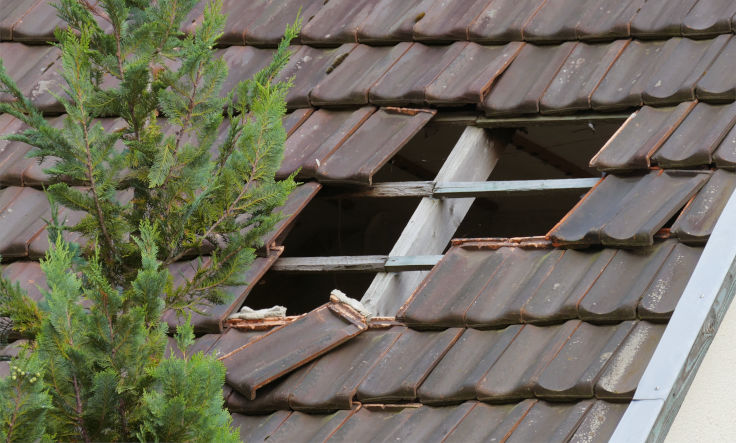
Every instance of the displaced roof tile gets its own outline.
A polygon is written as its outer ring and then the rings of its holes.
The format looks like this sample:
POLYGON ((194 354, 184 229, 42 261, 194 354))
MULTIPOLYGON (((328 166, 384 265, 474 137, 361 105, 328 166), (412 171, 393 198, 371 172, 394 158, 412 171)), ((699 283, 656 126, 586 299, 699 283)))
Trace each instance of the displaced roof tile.
POLYGON ((689 280, 702 252, 702 248, 687 246, 678 242, 643 295, 637 309, 638 316, 643 319, 658 320, 666 320, 670 318, 689 280))
POLYGON ((697 99, 711 101, 732 101, 736 99, 736 79, 733 73, 736 68, 736 39, 731 38, 702 78, 697 83, 696 91, 697 99))
POLYGON ((393 46, 375 47, 364 45, 358 45, 343 62, 338 65, 334 70, 311 91, 310 96, 311 105, 318 106, 363 105, 368 103, 368 91, 401 56, 411 47, 412 43, 403 42, 393 46))
POLYGON ((468 44, 458 56, 425 90, 427 102, 431 104, 453 106, 465 104, 474 104, 482 102, 494 82, 512 62, 523 46, 521 42, 513 42, 503 46, 484 46, 473 43, 468 44))
POLYGON ((413 30, 415 23, 425 17, 435 0, 406 0, 402 1, 388 0, 379 0, 372 11, 358 28, 357 37, 361 43, 376 43, 380 44, 395 43, 402 41, 411 41, 413 37, 413 30))
POLYGON ((425 104, 425 90, 440 74, 461 52, 466 46, 468 42, 456 42, 448 46, 429 46, 419 43, 414 43, 409 49, 370 90, 369 96, 371 103, 382 105, 391 105, 402 106, 410 104, 425 104))
POLYGON ((626 121, 591 160, 590 166, 603 171, 614 171, 643 170, 649 168, 651 156, 670 136, 696 105, 696 102, 684 102, 673 108, 656 108, 645 106, 630 116, 626 121))
POLYGON ((629 250, 619 249, 612 259, 578 305, 578 311, 581 319, 599 322, 606 322, 636 319, 637 307, 641 298, 677 242, 673 240, 658 243, 652 248, 638 248, 629 250))
POLYGON ((357 30, 369 15, 374 5, 371 4, 373 0, 331 0, 319 9, 310 22, 305 24, 301 31, 301 38, 303 43, 312 44, 333 44, 357 42, 357 30))
POLYGON ((276 177, 284 177, 301 168, 299 177, 314 177, 319 167, 376 111, 375 107, 363 107, 357 110, 332 110, 320 109, 312 113, 308 119, 287 139, 284 149, 284 159, 276 177))
POLYGON ((668 57, 659 57, 657 61, 657 68, 650 77, 649 81, 642 94, 645 103, 650 104, 663 105, 674 104, 695 99, 695 86, 714 61, 731 37, 727 35, 721 35, 711 40, 693 40, 685 38, 675 38, 668 40, 663 49, 663 55, 668 53, 668 57))
POLYGON ((579 320, 571 320, 561 325, 540 327, 533 325, 524 325, 519 333, 487 373, 481 379, 477 385, 477 398, 482 401, 503 402, 533 397, 533 389, 542 372, 559 352, 581 323, 579 320))
POLYGON ((664 38, 670 36, 678 36, 681 32, 681 24, 693 6, 699 0, 648 0, 642 6, 638 13, 631 22, 631 34, 638 37, 664 38))
POLYGON ((575 42, 567 42, 556 46, 537 46, 526 43, 514 61, 495 84, 483 103, 485 114, 491 116, 508 114, 539 113, 539 101, 550 83, 556 76, 558 71, 575 46, 575 42))
POLYGON ((462 329, 453 328, 438 332, 421 332, 410 329, 406 329, 388 351, 367 375, 358 388, 357 393, 358 400, 364 403, 411 401, 415 400, 417 396, 417 388, 439 361, 456 341, 462 332, 462 329))
POLYGON ((661 324, 655 324, 644 321, 639 321, 623 343, 612 357, 596 384, 595 392, 597 398, 614 400, 631 399, 642 375, 667 325, 661 324))
POLYGON ((337 307, 331 303, 314 310, 304 316, 285 325, 274 329, 243 347, 221 358, 227 370, 227 383, 250 399, 256 399, 256 390, 273 380, 303 365, 366 330, 365 320, 351 313, 345 314, 342 306, 337 307))
POLYGON ((646 41, 632 40, 618 57, 601 81, 591 97, 591 107, 596 110, 614 110, 640 106, 643 102, 642 93, 648 82, 651 75, 656 68, 658 58, 667 55, 662 53, 664 49, 670 50, 670 47, 665 48, 666 41, 646 41))
POLYGON ((625 38, 630 36, 630 23, 633 18, 645 0, 621 0, 613 2, 606 0, 595 0, 589 2, 585 12, 575 29, 577 38, 583 40, 606 40, 618 38, 625 38))
POLYGON ((731 23, 731 18, 736 12, 736 3, 730 0, 698 0, 685 17, 682 23, 682 33, 686 36, 704 36, 728 33, 732 32, 731 23))
POLYGON ((436 0, 424 10, 425 14, 414 26, 413 38, 418 41, 445 41, 468 40, 467 28, 486 7, 492 0, 468 0, 461 2, 449 0, 436 0))
POLYGON ((373 175, 401 149, 435 115, 436 111, 427 109, 407 109, 381 108, 370 116, 317 170, 317 175, 321 181, 332 181, 371 184, 373 175))
POLYGON ((628 40, 618 40, 607 44, 589 44, 581 43, 576 46, 570 54, 552 82, 550 83, 540 101, 539 107, 542 113, 559 113, 590 109, 590 98, 594 91, 617 58, 628 44, 628 40))
POLYGON ((544 2, 509 0, 494 0, 486 7, 468 28, 469 40, 484 43, 503 43, 511 41, 523 41, 522 30, 526 24, 542 6, 544 2))
POLYGON ((691 167, 711 164, 711 155, 736 122, 736 103, 728 105, 712 105, 705 103, 698 103, 674 132, 652 157, 653 161, 663 168, 691 167))
POLYGON ((672 216, 676 214, 707 180, 708 174, 695 171, 654 171, 642 176, 619 176, 609 175, 591 190, 548 234, 556 243, 567 245, 587 245, 600 243, 612 246, 644 246, 653 244, 653 236, 672 216))
POLYGON ((716 170, 708 182, 682 212, 672 227, 672 233, 683 242, 699 244, 704 244, 712 232, 717 220, 731 195, 736 187, 736 173, 724 170, 716 170))
POLYGON ((476 398, 476 386, 488 371, 496 362, 521 330, 523 326, 515 325, 502 330, 481 331, 473 329, 466 329, 461 336, 421 385, 418 391, 418 397, 423 404, 444 404, 467 400, 476 398))

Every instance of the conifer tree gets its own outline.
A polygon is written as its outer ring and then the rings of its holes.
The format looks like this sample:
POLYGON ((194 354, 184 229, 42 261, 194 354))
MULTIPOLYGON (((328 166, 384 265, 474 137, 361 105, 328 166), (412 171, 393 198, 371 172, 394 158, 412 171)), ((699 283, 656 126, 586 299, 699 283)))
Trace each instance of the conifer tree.
POLYGON ((183 321, 174 335, 184 358, 165 354, 168 328, 160 317, 167 308, 183 314, 226 300, 225 286, 240 283, 264 236, 281 217, 275 210, 295 187, 293 177, 280 181, 273 179, 282 159, 286 134, 281 125, 289 84, 274 80, 289 58, 288 44, 298 31, 298 22, 288 27, 270 65, 226 94, 220 91, 228 73, 226 63, 212 52, 225 27, 220 0, 207 4, 201 25, 189 35, 181 34, 181 24, 197 0, 59 0, 56 9, 68 27, 54 33, 61 51, 64 85, 57 97, 67 113, 62 128, 52 127, 9 77, 0 60, 0 91, 13 95, 14 102, 0 104, 0 111, 21 120, 29 129, 6 138, 34 145, 34 157, 57 159, 47 171, 54 183, 46 188, 53 214, 48 226, 50 249, 40 263, 48 284, 42 303, 36 304, 15 284, 0 278, 0 316, 11 317, 15 331, 33 340, 11 364, 11 376, 0 381, 0 440, 27 441, 42 439, 98 441, 238 441, 222 399, 225 367, 212 357, 186 352, 194 337, 189 320, 183 321), (168 265, 206 251, 208 258, 197 261, 195 274, 178 287, 167 269, 168 265), (67 227, 57 214, 59 205, 85 215, 78 223, 67 227), (97 118, 118 115, 126 124, 122 130, 107 131, 97 118), (78 244, 65 240, 67 231, 81 234, 83 241, 78 244))

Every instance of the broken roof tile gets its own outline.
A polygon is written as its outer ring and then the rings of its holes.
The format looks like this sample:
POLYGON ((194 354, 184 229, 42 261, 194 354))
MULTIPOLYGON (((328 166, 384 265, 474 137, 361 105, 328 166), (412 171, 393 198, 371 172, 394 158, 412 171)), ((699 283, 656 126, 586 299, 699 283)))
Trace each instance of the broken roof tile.
POLYGON ((638 317, 655 321, 666 320, 670 318, 689 280, 702 252, 702 248, 688 246, 681 243, 677 243, 656 275, 640 300, 637 310, 638 317))
POLYGON ((671 50, 670 46, 665 48, 666 41, 646 41, 632 40, 618 57, 601 81, 591 96, 591 107, 596 110, 614 110, 640 106, 643 102, 642 93, 647 84, 652 73, 656 68, 658 58, 663 56, 663 49, 671 50))
POLYGON ((393 46, 375 47, 364 45, 358 45, 350 54, 347 59, 339 64, 329 75, 314 87, 310 94, 310 103, 315 106, 363 105, 368 103, 368 91, 405 52, 411 47, 412 43, 403 42, 393 46))
POLYGON ((547 0, 542 3, 541 7, 537 12, 525 25, 523 29, 523 36, 525 41, 540 42, 558 42, 576 39, 576 28, 582 18, 583 11, 586 11, 595 0, 547 0))
POLYGON ((425 17, 435 0, 407 0, 403 1, 387 0, 379 0, 371 12, 362 23, 357 31, 358 42, 378 44, 397 43, 403 41, 411 41, 413 37, 413 30, 415 23, 425 17))
POLYGON ((441 73, 425 90, 427 102, 434 105, 457 106, 464 104, 474 104, 482 102, 484 98, 497 78, 501 75, 512 62, 523 46, 522 42, 513 42, 503 46, 485 46, 470 42, 452 63, 445 68, 441 73))
POLYGON ((598 326, 583 322, 577 329, 560 351, 544 370, 533 390, 536 397, 559 401, 568 399, 589 398, 594 397, 594 386, 600 374, 610 357, 623 341, 634 326, 634 322, 629 321, 611 326, 598 326))
POLYGON ((588 2, 587 7, 575 30, 577 38, 581 40, 608 40, 618 38, 625 38, 630 36, 630 23, 633 18, 645 0, 621 0, 613 2, 606 0, 595 0, 588 2))
POLYGON ((511 433, 519 422, 537 401, 533 400, 525 400, 517 404, 490 405, 480 402, 476 402, 474 407, 443 441, 447 442, 462 443, 474 441, 501 441, 511 433))
POLYGON ((639 321, 625 340, 611 358, 604 371, 596 383, 595 392, 597 398, 602 399, 618 400, 631 399, 642 375, 665 329, 666 324, 655 324, 644 321, 639 321))
POLYGON ((519 333, 504 352, 477 384, 477 398, 482 401, 503 402, 533 397, 533 389, 542 372, 560 351, 582 322, 578 320, 571 320, 563 324, 541 327, 528 324, 523 326, 519 333))
POLYGON ((523 443, 535 441, 568 441, 572 436, 585 415, 594 403, 589 400, 570 404, 558 404, 541 401, 535 403, 513 431, 506 442, 511 443, 523 443))
POLYGON ((600 243, 611 246, 644 246, 653 244, 653 236, 671 217, 677 213, 708 179, 708 173, 695 171, 652 171, 645 175, 629 176, 619 176, 609 175, 586 194, 583 198, 548 234, 555 243, 570 246, 580 246, 600 243))
MULTIPOLYGON (((480 331, 473 329, 466 329, 457 341, 432 371, 419 388, 418 393, 419 400, 425 404, 447 404, 476 398, 476 386, 488 371, 498 360, 522 329, 522 325, 514 325, 501 330, 480 331)), ((518 367, 515 371, 522 370, 518 367)))
POLYGON ((568 42, 555 46, 537 46, 526 43, 514 61, 496 83, 482 104, 486 114, 490 116, 513 114, 535 113, 539 112, 539 101, 550 83, 556 76, 564 61, 577 44, 573 42, 568 42))
POLYGON ((413 401, 417 396, 417 389, 434 367, 456 341, 463 330, 456 328, 452 328, 439 332, 427 331, 421 332, 407 328, 363 380, 357 390, 357 397, 360 402, 367 403, 413 401))
POLYGON ((426 8, 423 16, 416 23, 413 30, 413 38, 418 41, 444 41, 467 40, 468 36, 467 28, 492 0, 468 0, 461 2, 449 0, 436 0, 426 8))
POLYGON ((657 108, 646 106, 632 114, 591 160, 590 166, 603 171, 614 171, 643 170, 649 168, 651 155, 665 142, 692 110, 696 106, 696 102, 684 102, 673 108, 657 108))
POLYGON ((522 30, 526 24, 542 6, 544 2, 508 0, 494 0, 486 7, 468 28, 468 36, 470 40, 482 43, 505 43, 509 41, 523 41, 522 30))
POLYGON ((683 35, 688 36, 708 36, 732 32, 731 23, 731 18, 736 12, 736 3, 730 0, 698 0, 683 19, 681 29, 683 35))
POLYGON ((448 46, 429 46, 416 42, 386 73, 370 90, 369 96, 371 104, 403 106, 410 104, 425 104, 425 90, 440 74, 461 52, 466 46, 468 42, 456 42, 448 46))
POLYGON ((714 101, 732 101, 736 99, 736 79, 733 74, 736 69, 736 39, 731 38, 702 78, 698 81, 696 89, 696 94, 699 100, 714 101))
MULTIPOLYGON (((245 44, 259 46, 274 46, 278 45, 283 36, 285 28, 294 22, 298 15, 303 23, 308 23, 323 6, 323 0, 281 0, 276 2, 268 2, 245 30, 245 44)), ((239 4, 238 9, 243 8, 239 4)))
POLYGON ((335 65, 342 62, 357 45, 353 44, 344 44, 337 48, 331 49, 319 49, 304 45, 294 47, 288 64, 278 73, 277 80, 285 81, 292 78, 293 85, 289 90, 286 97, 287 107, 292 108, 302 108, 309 107, 309 93, 316 85, 331 73, 335 65))
POLYGON ((382 108, 370 116, 317 170, 317 175, 320 181, 329 181, 371 184, 373 175, 431 120, 437 111, 428 109, 382 108))
POLYGON ((303 43, 319 45, 332 45, 343 43, 357 42, 357 30, 373 9, 372 0, 331 0, 323 5, 309 22, 304 25, 300 33, 303 43))
POLYGON ((659 242, 652 248, 638 248, 629 250, 619 249, 599 277, 578 304, 579 317, 584 320, 600 322, 607 322, 636 319, 637 307, 641 298, 677 242, 673 240, 668 240, 663 242, 659 242))
POLYGON ((685 38, 674 38, 666 41, 662 56, 658 58, 656 63, 657 67, 653 72, 642 94, 645 103, 659 106, 678 103, 694 99, 696 84, 708 69, 731 37, 727 35, 721 35, 711 40, 693 40, 685 38))
POLYGON ((370 329, 362 334, 317 360, 306 373, 289 397, 289 405, 291 409, 303 411, 325 411, 339 409, 350 409, 353 405, 353 400, 358 386, 396 341, 403 331, 403 327, 399 326, 387 329, 370 329))
POLYGON ((699 0, 648 0, 643 5, 631 23, 631 34, 638 37, 663 38, 670 36, 678 36, 681 32, 681 24, 693 6, 699 0))
POLYGON ((711 155, 736 122, 736 103, 728 105, 713 105, 705 103, 698 103, 661 147, 656 152, 651 158, 655 163, 664 168, 692 167, 710 164, 712 160, 711 155))
POLYGON ((320 109, 312 113, 308 119, 287 139, 284 149, 284 159, 276 177, 284 177, 301 168, 299 177, 314 177, 318 168, 370 117, 375 112, 376 108, 368 106, 353 110, 334 110, 320 109))
POLYGON ((601 443, 609 441, 621 418, 628 407, 629 403, 614 403, 602 401, 596 401, 588 411, 572 437, 569 441, 578 442, 601 442, 601 443))
POLYGON ((618 40, 611 43, 603 44, 578 44, 569 55, 554 79, 549 85, 541 99, 539 105, 541 113, 558 113, 589 109, 591 96, 611 66, 628 44, 629 40, 618 40))
POLYGON ((716 170, 708 182, 685 208, 672 226, 672 233, 679 239, 684 242, 698 244, 704 244, 712 232, 716 222, 731 195, 736 187, 736 173, 724 170, 716 170))
POLYGON ((368 329, 364 319, 343 305, 332 302, 310 312, 297 320, 280 327, 275 328, 246 345, 220 358, 227 369, 227 383, 251 400, 255 399, 257 390, 266 384, 287 373, 305 364, 368 329))

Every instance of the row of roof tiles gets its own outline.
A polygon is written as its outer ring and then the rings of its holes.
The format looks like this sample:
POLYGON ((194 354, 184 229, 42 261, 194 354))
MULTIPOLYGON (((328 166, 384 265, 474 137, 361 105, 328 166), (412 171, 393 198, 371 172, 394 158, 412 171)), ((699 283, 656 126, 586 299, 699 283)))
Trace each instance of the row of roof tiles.
MULTIPOLYGON (((316 45, 337 45, 342 43, 357 42, 382 45, 405 41, 441 42, 467 40, 485 43, 502 43, 512 41, 555 42, 569 40, 609 40, 628 37, 663 38, 681 35, 699 37, 733 32, 736 27, 736 6, 725 0, 625 0, 614 2, 602 0, 472 0, 461 2, 442 0, 329 0, 284 0, 280 1, 256 0, 244 3, 238 0, 224 0, 222 9, 229 15, 222 40, 223 44, 267 46, 277 45, 285 28, 300 13, 304 21, 300 41, 316 45)), ((53 39, 53 29, 64 24, 57 18, 50 0, 5 0, 0 11, 0 40, 43 42, 53 39)), ((189 30, 201 21, 205 0, 192 11, 183 28, 189 30)), ((99 21, 105 29, 106 23, 99 21)))
MULTIPOLYGON (((540 46, 516 42, 501 46, 485 46, 474 43, 456 42, 450 45, 430 46, 419 43, 400 43, 394 46, 375 47, 361 44, 345 44, 335 49, 322 49, 309 46, 296 46, 291 60, 281 75, 282 79, 293 78, 294 86, 286 97, 290 108, 363 106, 369 104, 384 106, 430 105, 435 107, 477 105, 490 116, 536 113, 563 113, 593 109, 605 111, 630 108, 648 104, 657 106, 674 105, 696 99, 719 102, 736 100, 736 80, 729 74, 735 66, 736 37, 722 35, 713 39, 697 40, 674 38, 664 41, 617 40, 610 43, 593 44, 569 42, 553 46, 540 46)), ((47 46, 29 46, 18 43, 0 43, 0 55, 23 91, 44 111, 59 112, 63 110, 50 91, 58 90, 60 85, 58 49, 47 46)), ((234 46, 219 51, 231 70, 223 90, 229 90, 241 79, 250 77, 270 61, 273 50, 234 46)))
POLYGON ((475 441, 502 441, 523 443, 533 441, 606 442, 626 409, 626 404, 590 400, 572 404, 561 404, 535 400, 526 400, 517 404, 505 405, 492 405, 472 401, 453 406, 437 407, 418 405, 360 405, 349 411, 343 410, 325 415, 316 415, 293 411, 278 411, 266 416, 253 416, 233 414, 233 425, 239 427, 243 441, 282 441, 286 442, 309 441, 422 441, 464 442, 475 441))

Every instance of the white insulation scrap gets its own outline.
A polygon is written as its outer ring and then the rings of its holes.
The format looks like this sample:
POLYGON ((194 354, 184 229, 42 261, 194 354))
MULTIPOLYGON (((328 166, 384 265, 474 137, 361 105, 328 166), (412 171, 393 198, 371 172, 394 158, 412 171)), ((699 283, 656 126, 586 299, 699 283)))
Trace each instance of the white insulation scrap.
POLYGON ((286 307, 276 305, 270 308, 255 310, 245 306, 241 308, 240 312, 232 314, 229 318, 234 319, 255 320, 272 319, 283 319, 286 315, 286 307))
POLYGON ((358 312, 367 319, 371 318, 373 314, 359 301, 355 299, 349 297, 344 293, 337 289, 333 289, 330 295, 330 299, 334 302, 346 304, 358 312))

